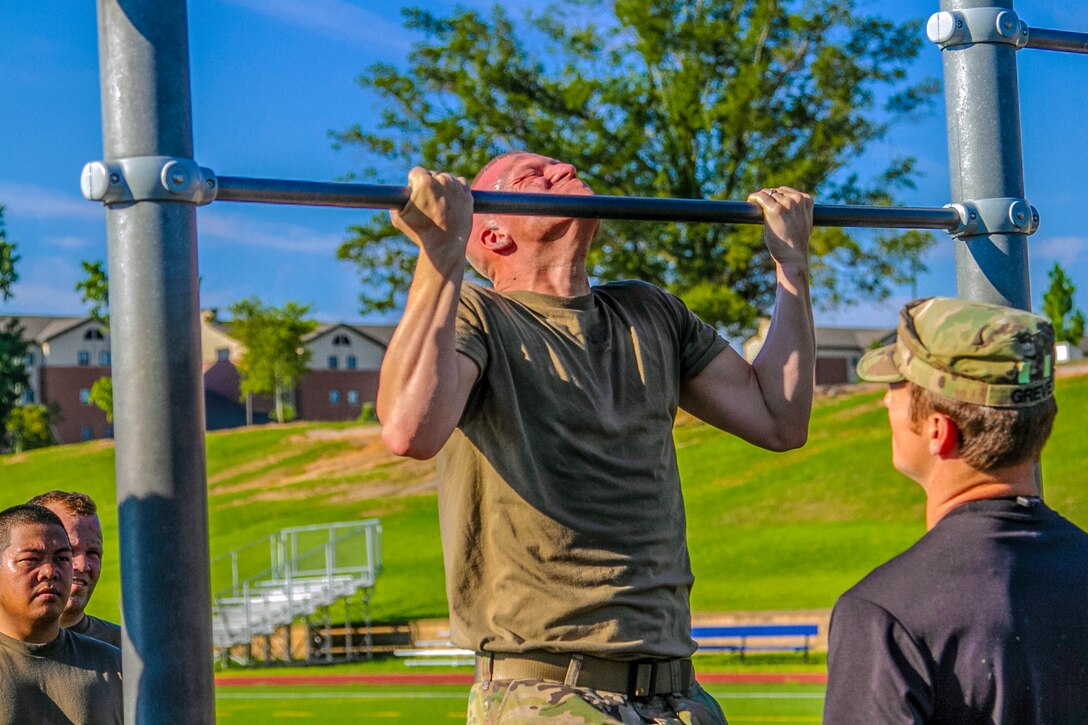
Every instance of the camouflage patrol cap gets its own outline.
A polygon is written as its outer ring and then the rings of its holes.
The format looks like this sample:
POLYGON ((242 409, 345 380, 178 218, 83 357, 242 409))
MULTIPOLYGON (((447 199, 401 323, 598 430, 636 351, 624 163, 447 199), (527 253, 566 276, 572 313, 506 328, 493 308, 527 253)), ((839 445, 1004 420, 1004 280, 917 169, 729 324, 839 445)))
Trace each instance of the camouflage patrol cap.
POLYGON ((1050 398, 1053 393, 1054 330, 1047 318, 1016 309, 952 298, 935 297, 911 301, 901 310, 895 343, 867 352, 857 364, 858 377, 869 382, 897 382, 908 380, 934 393, 962 402, 993 407, 1028 407, 1050 398))

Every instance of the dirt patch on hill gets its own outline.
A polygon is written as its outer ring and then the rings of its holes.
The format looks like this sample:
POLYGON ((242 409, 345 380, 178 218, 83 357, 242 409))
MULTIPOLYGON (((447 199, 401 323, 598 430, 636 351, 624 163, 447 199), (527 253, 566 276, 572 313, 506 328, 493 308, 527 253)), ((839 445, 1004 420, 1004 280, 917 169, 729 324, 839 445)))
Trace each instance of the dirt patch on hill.
POLYGON ((345 503, 383 498, 395 498, 433 493, 437 486, 434 462, 405 459, 393 455, 380 440, 380 429, 376 426, 358 426, 344 429, 308 429, 286 438, 279 452, 219 472, 210 480, 212 496, 230 495, 231 501, 223 506, 241 506, 256 501, 325 500, 331 503, 345 503), (293 465, 289 459, 304 458, 313 451, 318 458, 293 465), (329 442, 348 445, 329 449, 329 442))

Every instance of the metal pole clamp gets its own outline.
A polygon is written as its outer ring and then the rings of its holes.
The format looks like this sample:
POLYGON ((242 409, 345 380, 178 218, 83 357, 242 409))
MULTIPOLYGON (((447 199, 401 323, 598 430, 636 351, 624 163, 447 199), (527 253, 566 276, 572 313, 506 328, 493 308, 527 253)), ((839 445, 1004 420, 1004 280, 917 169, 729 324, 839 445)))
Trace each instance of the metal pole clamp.
POLYGON ((1013 45, 1017 48, 1025 47, 1028 43, 1030 32, 1028 25, 1012 10, 994 7, 983 7, 939 12, 932 15, 927 22, 926 32, 929 40, 938 45, 943 49, 976 43, 997 43, 1013 45))
POLYGON ((1039 211, 1022 198, 991 198, 951 203, 945 206, 956 210, 960 217, 960 226, 949 232, 954 237, 966 237, 990 234, 1018 234, 1031 235, 1037 231, 1040 220, 1039 211))
POLYGON ((214 172, 198 165, 194 160, 164 156, 143 156, 91 162, 85 165, 81 174, 81 191, 86 200, 102 202, 108 206, 148 200, 186 202, 198 205, 208 204, 215 199, 219 187, 214 172))

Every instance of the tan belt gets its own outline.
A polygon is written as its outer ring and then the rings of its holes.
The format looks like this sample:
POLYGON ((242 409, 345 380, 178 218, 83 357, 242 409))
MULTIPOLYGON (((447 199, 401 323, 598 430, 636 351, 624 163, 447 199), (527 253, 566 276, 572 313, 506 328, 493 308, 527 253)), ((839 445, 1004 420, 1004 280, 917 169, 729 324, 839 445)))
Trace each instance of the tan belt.
POLYGON ((535 651, 520 654, 484 653, 476 655, 475 678, 477 682, 522 679, 543 679, 562 683, 566 685, 623 693, 631 697, 645 698, 663 694, 690 692, 695 680, 691 659, 620 661, 579 654, 565 654, 535 651))

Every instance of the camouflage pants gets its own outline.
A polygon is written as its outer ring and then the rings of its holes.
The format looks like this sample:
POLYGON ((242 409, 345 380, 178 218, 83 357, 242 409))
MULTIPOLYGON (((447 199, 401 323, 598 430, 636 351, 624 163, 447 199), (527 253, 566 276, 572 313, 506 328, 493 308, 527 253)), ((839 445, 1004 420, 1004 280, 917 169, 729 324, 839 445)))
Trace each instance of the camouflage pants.
POLYGON ((467 725, 519 725, 525 723, 553 723, 557 725, 645 725, 651 723, 666 725, 727 725, 725 715, 716 701, 696 683, 690 693, 682 696, 663 695, 644 700, 633 700, 623 694, 581 687, 569 687, 554 681, 522 679, 506 681, 478 682, 472 687, 469 699, 467 725))

